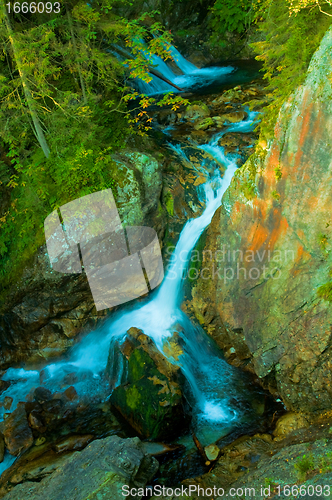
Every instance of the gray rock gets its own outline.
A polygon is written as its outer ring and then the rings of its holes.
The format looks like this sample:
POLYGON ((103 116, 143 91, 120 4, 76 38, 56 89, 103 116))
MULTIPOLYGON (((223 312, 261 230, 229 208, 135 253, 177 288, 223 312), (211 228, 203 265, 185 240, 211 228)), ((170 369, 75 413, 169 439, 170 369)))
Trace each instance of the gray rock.
MULTIPOLYGON (((17 486, 4 496, 4 500, 42 500, 46 499, 53 500, 62 500, 66 499, 75 500, 119 500, 124 498, 122 487, 127 485, 133 488, 143 488, 156 472, 158 468, 158 461, 145 453, 139 438, 122 439, 116 436, 112 436, 101 440, 94 441, 81 452, 76 452, 70 455, 66 461, 59 466, 55 472, 38 483, 27 482, 17 486)), ((141 495, 127 497, 140 500, 141 495)))

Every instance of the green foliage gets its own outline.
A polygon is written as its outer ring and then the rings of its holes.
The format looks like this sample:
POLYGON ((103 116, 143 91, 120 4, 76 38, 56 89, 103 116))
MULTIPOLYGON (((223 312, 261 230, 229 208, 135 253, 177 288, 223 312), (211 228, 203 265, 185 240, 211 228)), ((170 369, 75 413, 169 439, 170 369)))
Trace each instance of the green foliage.
POLYGON ((282 177, 282 171, 280 166, 278 165, 275 169, 275 176, 278 182, 282 177))
POLYGON ((257 190, 256 183, 256 175, 259 165, 262 169, 262 167, 266 154, 265 150, 258 146, 255 151, 248 159, 244 165, 235 172, 235 176, 239 181, 239 186, 241 191, 245 197, 249 200, 253 199, 256 195, 257 190))
POLYGON ((329 253, 328 248, 327 250, 328 240, 328 236, 326 235, 327 234, 319 233, 317 239, 318 239, 318 243, 322 252, 325 258, 326 257, 327 257, 329 253))
MULTIPOLYGON (((20 161, 13 150, 9 153, 18 175, 12 175, 7 186, 11 186, 10 201, 6 211, 0 219, 1 236, 0 241, 0 253, 1 263, 0 276, 4 288, 22 268, 23 264, 29 259, 44 242, 43 222, 47 215, 56 208, 78 197, 103 189, 112 188, 116 195, 116 183, 114 178, 115 166, 110 156, 112 152, 124 146, 124 141, 130 128, 124 115, 102 115, 96 106, 92 116, 73 123, 69 118, 59 128, 63 133, 53 136, 50 142, 51 150, 59 151, 59 154, 53 152, 47 160, 39 148, 30 156, 20 161)), ((64 115, 60 115, 64 121, 67 119, 64 115)))
POLYGON ((308 472, 314 469, 314 461, 312 456, 311 455, 309 456, 303 455, 303 457, 298 459, 296 463, 294 465, 295 470, 298 472, 299 478, 301 480, 305 479, 308 472))
POLYGON ((279 201, 280 197, 280 194, 275 190, 274 189, 271 193, 272 197, 278 201, 279 201))
POLYGON ((228 32, 233 32, 242 33, 250 23, 250 17, 252 10, 251 8, 252 4, 252 0, 240 0, 239 2, 235 2, 232 0, 216 0, 211 10, 212 17, 211 21, 211 25, 214 30, 221 34, 228 32))
POLYGON ((262 136, 269 138, 272 134, 273 130, 280 108, 294 90, 304 81, 309 63, 313 54, 319 46, 321 40, 332 21, 331 17, 324 14, 317 8, 306 8, 295 14, 290 15, 288 1, 266 0, 260 3, 256 2, 256 11, 255 18, 258 25, 258 29, 262 35, 263 40, 252 45, 259 55, 255 58, 263 62, 264 77, 267 81, 267 90, 270 103, 265 109, 260 128, 262 136))
POLYGON ((332 282, 329 282, 325 284, 320 286, 317 290, 317 295, 323 299, 328 302, 332 302, 332 282))
POLYGON ((332 452, 327 452, 326 455, 321 458, 319 465, 319 469, 320 473, 325 474, 332 471, 332 452))
MULTIPOLYGON (((149 118, 145 110, 154 101, 146 96, 139 95, 126 85, 126 77, 138 75, 147 81, 151 78, 147 70, 153 52, 165 58, 169 57, 170 35, 159 23, 144 25, 146 14, 131 22, 113 12, 114 0, 96 0, 90 5, 83 0, 76 0, 62 5, 60 14, 23 16, 15 15, 6 16, 4 9, 0 8, 0 136, 1 146, 0 169, 0 190, 4 193, 0 216, 0 273, 3 289, 11 282, 44 241, 43 222, 46 216, 57 207, 72 200, 98 190, 112 188, 116 193, 116 167, 110 155, 124 146, 126 139, 130 134, 145 133, 149 128, 149 118), (115 43, 129 46, 133 56, 128 70, 108 48, 115 43), (47 159, 42 152, 35 122, 39 123, 51 152, 47 159), (136 116, 129 111, 128 102, 135 98, 136 116), (30 102, 24 89, 27 83, 30 88, 30 102), (144 39, 146 58, 141 55, 144 39)), ((183 100, 168 93, 158 104, 162 106, 166 104, 177 110, 183 100)))

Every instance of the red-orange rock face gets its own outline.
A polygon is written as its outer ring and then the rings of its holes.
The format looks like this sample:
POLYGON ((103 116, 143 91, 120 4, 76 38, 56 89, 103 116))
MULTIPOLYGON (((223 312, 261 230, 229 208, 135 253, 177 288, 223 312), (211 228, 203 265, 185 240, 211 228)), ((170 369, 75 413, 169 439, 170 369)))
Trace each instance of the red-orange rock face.
POLYGON ((210 331, 225 349, 230 362, 245 365, 275 387, 289 408, 318 412, 332 406, 332 304, 317 296, 317 288, 331 280, 328 272, 332 267, 332 59, 332 29, 325 36, 310 65, 306 81, 282 108, 275 130, 275 135, 264 160, 257 159, 239 169, 223 199, 223 205, 217 213, 209 230, 206 247, 211 253, 203 264, 211 270, 204 272, 208 279, 200 278, 193 293, 195 310, 201 322, 210 325, 210 331))

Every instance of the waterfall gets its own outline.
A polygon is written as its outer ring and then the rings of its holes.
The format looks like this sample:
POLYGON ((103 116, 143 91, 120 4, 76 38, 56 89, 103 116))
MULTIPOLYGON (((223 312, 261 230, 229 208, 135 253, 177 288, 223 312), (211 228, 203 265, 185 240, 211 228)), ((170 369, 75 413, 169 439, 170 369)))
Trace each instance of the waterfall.
MULTIPOLYGON (((208 226, 216 210, 220 205, 222 197, 230 183, 236 168, 236 158, 230 159, 224 155, 223 148, 216 145, 221 136, 229 130, 246 132, 252 130, 256 113, 250 111, 248 119, 240 123, 231 125, 224 131, 216 134, 209 143, 198 147, 226 166, 225 176, 221 179, 219 172, 213 174, 203 186, 206 208, 200 216, 187 222, 182 230, 162 284, 143 301, 122 309, 103 327, 91 332, 72 349, 69 360, 61 360, 51 363, 43 369, 46 386, 52 390, 58 390, 63 381, 64 374, 74 372, 91 373, 91 382, 79 382, 74 386, 79 394, 98 394, 104 389, 103 374, 106 365, 111 342, 124 339, 127 329, 134 327, 140 328, 153 339, 158 348, 162 353, 164 340, 171 337, 174 331, 174 325, 181 325, 183 329, 180 334, 184 344, 184 355, 180 356, 179 363, 190 384, 197 403, 197 411, 203 419, 224 422, 233 420, 236 416, 228 407, 227 400, 235 397, 236 389, 230 387, 230 379, 236 376, 234 369, 209 348, 208 344, 202 340, 202 333, 199 327, 194 327, 180 308, 184 274, 188 265, 190 255, 204 229, 208 226), (227 397, 224 396, 223 373, 226 374, 227 397)), ((31 388, 39 385, 39 371, 10 368, 2 379, 16 381, 1 396, 10 395, 14 399, 12 409, 31 388)), ((186 157, 181 146, 170 146, 181 157, 186 157)))
MULTIPOLYGON (((222 83, 229 74, 233 73, 235 68, 231 66, 219 67, 213 67, 200 69, 185 59, 175 47, 171 45, 169 49, 170 54, 182 75, 176 75, 165 61, 159 56, 151 54, 146 50, 142 49, 141 52, 151 65, 170 81, 184 90, 197 89, 216 82, 222 83)), ((152 74, 152 79, 148 83, 138 78, 133 79, 133 84, 138 88, 139 92, 149 95, 153 95, 170 91, 175 92, 174 88, 162 80, 152 74)), ((130 53, 124 49, 115 46, 122 54, 127 52, 128 57, 132 57, 130 53)), ((144 46, 144 42, 141 40, 142 46, 144 46)), ((121 57, 118 53, 117 57, 121 57)))
MULTIPOLYGON (((188 266, 191 253, 204 230, 210 223, 215 212, 222 202, 222 197, 228 187, 237 168, 236 157, 225 156, 223 148, 217 145, 219 140, 226 132, 247 132, 252 131, 257 113, 248 111, 248 118, 241 123, 231 124, 218 133, 206 144, 196 147, 208 153, 216 162, 225 166, 226 170, 222 179, 218 169, 211 173, 207 181, 200 187, 202 199, 205 203, 205 208, 200 216, 187 222, 183 228, 167 269, 165 277, 161 285, 146 298, 121 308, 101 327, 85 336, 68 354, 66 359, 54 360, 41 370, 9 369, 1 379, 11 381, 10 387, 2 393, 2 399, 7 396, 13 397, 12 412, 33 388, 41 384, 53 391, 64 390, 64 376, 71 372, 89 374, 88 378, 83 377, 74 384, 78 395, 105 396, 108 387, 103 377, 111 344, 124 339, 129 328, 134 327, 142 329, 155 343, 158 349, 166 355, 163 350, 165 342, 177 331, 183 352, 177 361, 168 355, 170 362, 180 365, 190 387, 192 404, 194 408, 194 418, 197 428, 212 429, 225 429, 232 426, 243 418, 244 410, 239 413, 231 402, 238 399, 243 385, 243 376, 223 359, 211 340, 202 330, 199 325, 194 325, 180 308, 182 297, 184 279, 188 266)), ((192 77, 204 85, 206 81, 231 72, 234 68, 209 68, 201 70, 185 60, 173 46, 171 50, 178 66, 185 74, 177 77, 160 57, 154 56, 153 61, 160 71, 177 84, 181 78, 189 82, 192 77)), ((169 144, 170 148, 185 162, 190 162, 181 146, 169 144)), ((149 85, 154 92, 165 82, 152 80, 149 85)), ((5 461, 0 469, 0 473, 15 460, 6 455, 5 461)), ((0 407, 0 419, 4 417, 4 408, 0 407)), ((119 372, 118 383, 121 377, 119 372)))

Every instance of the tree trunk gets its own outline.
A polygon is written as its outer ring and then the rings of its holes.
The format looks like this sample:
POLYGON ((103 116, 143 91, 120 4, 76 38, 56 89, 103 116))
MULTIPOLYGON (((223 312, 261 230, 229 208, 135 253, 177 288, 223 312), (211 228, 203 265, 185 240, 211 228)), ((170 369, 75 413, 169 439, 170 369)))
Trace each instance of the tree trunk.
POLYGON ((34 132, 37 139, 44 153, 47 158, 49 157, 50 151, 43 131, 41 125, 38 115, 36 105, 32 95, 27 77, 25 73, 21 59, 19 55, 19 50, 15 39, 15 35, 11 25, 7 10, 3 2, 3 10, 6 27, 9 35, 9 39, 12 46, 13 53, 15 60, 19 73, 21 80, 25 96, 32 120, 34 128, 34 132))
POLYGON ((66 5, 66 12, 72 40, 74 51, 76 61, 77 69, 79 76, 82 93, 83 99, 83 103, 85 104, 87 103, 87 99, 85 85, 84 80, 82 75, 80 63, 79 64, 77 53, 78 55, 74 30, 71 16, 69 12, 69 10, 66 5))

